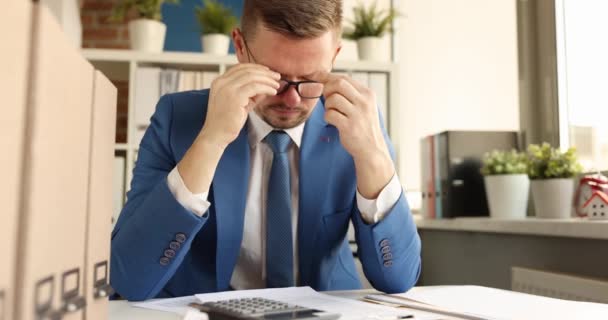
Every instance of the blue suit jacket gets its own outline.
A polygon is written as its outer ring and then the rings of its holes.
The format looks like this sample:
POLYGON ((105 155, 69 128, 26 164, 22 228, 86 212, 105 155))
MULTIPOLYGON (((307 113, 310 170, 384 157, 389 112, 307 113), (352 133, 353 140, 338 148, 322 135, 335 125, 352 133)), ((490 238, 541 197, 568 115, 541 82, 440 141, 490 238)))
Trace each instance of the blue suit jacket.
MULTIPOLYGON (((169 190, 166 178, 190 147, 205 121, 208 98, 208 90, 168 94, 160 99, 148 129, 141 143, 128 200, 112 233, 111 254, 111 284, 121 296, 130 300, 189 295, 199 293, 229 290, 231 277, 241 245, 249 170, 250 152, 246 125, 236 140, 227 147, 216 170, 209 196, 211 207, 203 217, 199 217, 180 205, 169 190), (166 249, 174 248, 175 255, 166 249)), ((349 219, 354 223, 359 256, 366 276, 375 289, 386 292, 404 292, 416 283, 420 269, 420 241, 403 193, 388 215, 377 224, 369 225, 362 220, 356 204, 356 178, 353 160, 340 143, 337 129, 324 121, 324 106, 321 98, 305 126, 300 150, 299 211, 298 232, 300 285, 307 285, 317 290, 357 289, 361 286, 346 236, 349 219)), ((385 132, 385 137, 392 155, 393 151, 385 132)))

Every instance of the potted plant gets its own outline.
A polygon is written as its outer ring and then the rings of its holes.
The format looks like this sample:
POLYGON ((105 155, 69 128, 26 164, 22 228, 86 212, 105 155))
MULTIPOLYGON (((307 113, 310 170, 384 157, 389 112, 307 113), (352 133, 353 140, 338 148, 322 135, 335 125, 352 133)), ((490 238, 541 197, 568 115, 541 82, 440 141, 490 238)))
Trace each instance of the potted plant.
POLYGON ((507 151, 495 150, 484 155, 481 173, 483 174, 491 217, 496 218, 513 219, 526 217, 528 199, 530 184, 527 172, 527 161, 525 153, 521 153, 515 150, 507 151))
POLYGON ((216 0, 204 0, 204 7, 197 6, 195 14, 198 22, 201 28, 201 37, 203 53, 219 55, 227 55, 230 42, 229 36, 232 31, 238 24, 238 20, 231 10, 220 3, 216 0))
POLYGON ((571 148, 564 152, 551 147, 549 143, 543 143, 541 146, 533 144, 528 147, 528 174, 531 181, 532 196, 537 217, 544 218, 567 218, 571 217, 574 189, 574 183, 573 178, 582 171, 582 167, 578 161, 575 149, 571 148))
POLYGON ((134 10, 137 12, 138 18, 130 21, 128 25, 130 44, 133 50, 149 52, 162 52, 166 33, 166 25, 162 22, 161 7, 163 3, 179 4, 179 0, 120 0, 114 8, 110 19, 114 21, 123 21, 129 11, 134 10))
POLYGON ((387 48, 381 50, 383 44, 381 37, 388 33, 392 32, 392 24, 398 13, 393 9, 385 10, 378 10, 375 2, 368 8, 361 4, 353 8, 354 16, 354 20, 350 22, 351 26, 345 31, 344 38, 357 41, 358 54, 360 59, 365 60, 386 61, 391 56, 387 48))

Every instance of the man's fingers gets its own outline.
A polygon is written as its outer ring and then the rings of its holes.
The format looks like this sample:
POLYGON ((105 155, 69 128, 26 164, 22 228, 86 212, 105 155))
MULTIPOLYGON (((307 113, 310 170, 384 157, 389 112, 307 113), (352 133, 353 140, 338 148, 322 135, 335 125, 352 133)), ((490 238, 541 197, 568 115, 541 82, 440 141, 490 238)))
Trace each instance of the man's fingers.
POLYGON ((239 64, 234 67, 230 68, 227 72, 224 73, 224 77, 231 77, 233 74, 245 72, 259 71, 268 73, 271 77, 275 77, 280 78, 280 74, 277 73, 273 71, 267 67, 262 65, 249 63, 244 63, 246 64, 239 64))
POLYGON ((335 93, 326 97, 325 106, 327 110, 333 109, 339 112, 347 117, 351 117, 355 113, 359 111, 355 109, 354 105, 343 96, 339 93, 335 93))
POLYGON ((354 87, 352 83, 347 80, 347 77, 340 76, 326 83, 325 82, 323 94, 324 94, 325 98, 337 93, 345 97, 348 101, 354 105, 362 105, 366 102, 364 98, 358 90, 354 87))
POLYGON ((242 93, 249 99, 253 98, 259 95, 276 95, 277 91, 276 89, 266 84, 258 82, 251 82, 240 87, 239 92, 242 93))
POLYGON ((260 74, 243 74, 236 78, 231 81, 228 85, 238 90, 242 87, 248 84, 253 82, 262 83, 270 86, 276 89, 280 88, 279 87, 279 83, 277 80, 270 78, 266 75, 260 74))
POLYGON ((326 109, 326 111, 324 117, 326 122, 334 126, 340 130, 345 126, 348 121, 348 119, 346 116, 335 109, 326 109))

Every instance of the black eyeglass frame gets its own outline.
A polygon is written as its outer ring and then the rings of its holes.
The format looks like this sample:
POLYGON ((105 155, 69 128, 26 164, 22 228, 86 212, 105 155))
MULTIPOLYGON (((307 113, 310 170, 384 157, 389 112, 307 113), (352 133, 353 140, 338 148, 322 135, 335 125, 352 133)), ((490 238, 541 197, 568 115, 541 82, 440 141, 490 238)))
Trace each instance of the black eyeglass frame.
MULTIPOLYGON (((320 82, 311 80, 296 81, 292 81, 282 78, 278 81, 286 83, 278 92, 277 90, 277 96, 285 92, 292 86, 294 86, 299 96, 304 99, 316 99, 322 97, 322 93, 317 96, 303 96, 300 91, 300 85, 308 83, 321 84, 320 82)), ((243 40, 248 57, 249 62, 257 63, 255 58, 251 52, 248 46, 247 42, 243 36, 243 40)))

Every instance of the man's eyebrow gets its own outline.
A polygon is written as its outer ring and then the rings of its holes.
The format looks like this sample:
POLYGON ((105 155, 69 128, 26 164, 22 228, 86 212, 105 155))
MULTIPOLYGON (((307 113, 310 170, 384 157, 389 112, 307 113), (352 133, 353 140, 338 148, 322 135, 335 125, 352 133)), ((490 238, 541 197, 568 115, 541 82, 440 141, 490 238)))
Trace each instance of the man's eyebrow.
POLYGON ((303 78, 310 79, 318 78, 319 77, 328 72, 324 70, 319 70, 312 73, 302 76, 303 78))
MULTIPOLYGON (((318 70, 308 74, 295 76, 295 77, 309 79, 321 76, 323 74, 328 72, 325 70, 318 70)), ((282 78, 283 77, 286 78, 292 77, 295 75, 291 75, 280 72, 274 69, 270 69, 280 74, 282 78)))

